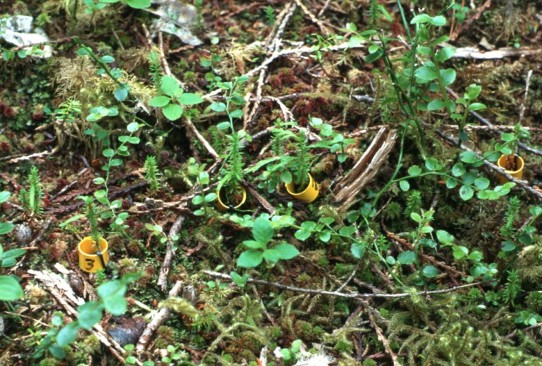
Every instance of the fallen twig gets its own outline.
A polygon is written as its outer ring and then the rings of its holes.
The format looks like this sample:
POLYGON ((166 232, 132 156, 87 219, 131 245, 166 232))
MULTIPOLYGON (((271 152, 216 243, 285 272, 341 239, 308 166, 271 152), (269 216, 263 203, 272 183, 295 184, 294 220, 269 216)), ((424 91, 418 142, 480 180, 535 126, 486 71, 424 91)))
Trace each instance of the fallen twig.
POLYGON ((323 35, 325 35, 329 34, 329 31, 325 25, 313 14, 310 11, 302 2, 301 0, 294 0, 296 3, 302 10, 310 19, 310 20, 318 26, 323 35))
POLYGON ((7 163, 10 164, 18 163, 22 161, 38 158, 45 157, 51 154, 49 151, 45 151, 41 152, 28 155, 16 156, 17 157, 9 156, 0 158, 0 162, 1 161, 7 160, 7 163))
MULTIPOLYGON (((169 318, 170 314, 170 309, 167 307, 163 307, 155 313, 155 315, 147 325, 140 337, 136 347, 136 352, 140 354, 145 351, 146 348, 154 331, 164 322, 169 318)), ((169 297, 173 297, 178 295, 181 291, 183 287, 183 282, 178 280, 169 292, 169 297)))
POLYGON ((185 218, 183 215, 179 215, 176 220, 171 227, 168 236, 167 240, 166 253, 162 265, 160 269, 159 276, 157 281, 157 285, 161 288, 162 291, 165 291, 167 286, 167 279, 175 251, 175 246, 173 241, 173 237, 177 236, 185 218))
MULTIPOLYGON (((248 278, 247 283, 270 286, 290 291, 318 295, 323 295, 354 299, 385 298, 403 298, 412 296, 414 294, 416 295, 427 296, 452 292, 482 284, 484 282, 479 282, 462 285, 440 290, 424 291, 419 291, 412 293, 397 293, 393 294, 381 293, 361 293, 351 292, 347 293, 335 291, 329 291, 316 289, 302 288, 293 286, 285 285, 279 283, 256 279, 248 278)), ((219 278, 232 282, 234 281, 229 275, 213 271, 205 270, 202 272, 212 277, 219 278)))
POLYGON ((376 321, 375 317, 373 314, 373 312, 369 311, 368 314, 369 320, 372 327, 375 331, 377 333, 377 337, 384 347, 385 350, 392 360, 394 366, 401 366, 401 364, 400 364, 397 356, 393 351, 389 343, 382 330, 376 321))
POLYGON ((502 48, 497 50, 489 51, 481 51, 480 49, 473 47, 464 47, 460 48, 456 48, 453 58, 462 58, 485 59, 501 59, 507 57, 521 57, 528 56, 537 55, 542 53, 542 49, 534 49, 522 48, 518 49, 514 48, 502 48))
POLYGON ((196 137, 205 148, 209 154, 210 155, 216 160, 220 160, 220 158, 218 154, 212 146, 199 132, 194 125, 189 117, 186 116, 183 118, 183 122, 186 126, 196 137))

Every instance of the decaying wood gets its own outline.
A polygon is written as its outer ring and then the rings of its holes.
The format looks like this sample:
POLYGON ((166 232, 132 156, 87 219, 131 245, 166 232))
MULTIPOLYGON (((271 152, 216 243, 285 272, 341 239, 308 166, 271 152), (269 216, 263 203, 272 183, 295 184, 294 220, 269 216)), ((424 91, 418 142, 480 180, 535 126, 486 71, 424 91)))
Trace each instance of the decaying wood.
MULTIPOLYGON (((42 271, 28 270, 28 273, 34 276, 35 279, 42 283, 48 292, 63 306, 67 313, 76 318, 78 314, 76 307, 85 303, 85 300, 77 296, 67 281, 60 275, 50 271, 42 271)), ((123 364, 126 364, 123 355, 125 352, 123 348, 113 339, 107 334, 100 324, 96 324, 91 331, 110 352, 123 364)), ((62 271, 68 271, 65 267, 62 271)), ((137 360, 138 365, 142 364, 137 360)))
POLYGON ((166 253, 161 267, 157 284, 161 289, 162 291, 166 291, 167 285, 167 277, 169 273, 171 265, 175 252, 175 246, 172 238, 176 236, 181 228, 183 222, 185 218, 183 215, 179 215, 174 223, 170 229, 167 242, 166 253))
MULTIPOLYGON (((154 331, 164 322, 169 318, 170 313, 170 309, 166 307, 162 307, 160 310, 155 313, 155 315, 147 325, 145 329, 140 337, 136 347, 136 352, 140 354, 145 351, 146 348, 154 331)), ((183 288, 183 282, 178 280, 169 292, 169 297, 173 297, 179 294, 183 288)))
POLYGON ((387 157, 395 145, 397 134, 395 130, 390 130, 385 127, 380 129, 376 136, 368 148, 356 163, 349 173, 337 183, 333 191, 335 202, 341 204, 340 210, 348 208, 355 200, 359 192, 372 180, 386 160, 387 157))

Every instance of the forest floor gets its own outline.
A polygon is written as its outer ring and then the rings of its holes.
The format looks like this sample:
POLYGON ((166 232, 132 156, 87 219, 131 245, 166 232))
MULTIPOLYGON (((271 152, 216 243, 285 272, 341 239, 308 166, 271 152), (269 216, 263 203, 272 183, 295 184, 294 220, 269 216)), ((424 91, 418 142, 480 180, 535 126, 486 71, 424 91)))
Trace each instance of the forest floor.
POLYGON ((220 1, 78 0, 14 1, 0 1, 0 133, 0 365, 285 365, 541 365, 542 349, 542 240, 539 233, 542 204, 542 5, 539 1, 513 0, 431 1, 316 0, 220 1), (90 244, 81 248, 83 238, 91 236, 90 244))

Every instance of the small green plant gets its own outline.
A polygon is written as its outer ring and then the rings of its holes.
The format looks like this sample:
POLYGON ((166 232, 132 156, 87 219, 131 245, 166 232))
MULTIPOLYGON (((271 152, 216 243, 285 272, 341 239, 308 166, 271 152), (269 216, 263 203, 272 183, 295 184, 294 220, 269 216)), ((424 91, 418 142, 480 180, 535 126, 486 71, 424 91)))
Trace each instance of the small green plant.
POLYGON ((252 228, 252 234, 253 238, 242 242, 243 245, 249 249, 243 251, 237 260, 238 267, 253 268, 259 266, 264 260, 267 264, 272 265, 276 264, 279 260, 288 260, 294 258, 299 255, 298 249, 293 245, 283 241, 278 243, 274 243, 273 238, 275 234, 271 220, 265 216, 259 216, 254 222, 252 228))
POLYGON ((337 161, 340 163, 344 163, 348 156, 345 151, 346 147, 354 143, 356 140, 349 138, 345 138, 344 135, 334 130, 332 124, 324 123, 322 119, 313 117, 310 120, 310 126, 317 130, 322 139, 323 140, 311 144, 311 148, 322 148, 328 150, 329 152, 337 155, 337 161))
MULTIPOLYGON (((465 151, 459 154, 459 162, 455 163, 451 169, 445 167, 436 159, 432 157, 426 157, 423 168, 417 165, 413 165, 408 168, 408 175, 400 178, 392 179, 391 183, 398 183, 401 190, 407 193, 410 189, 410 185, 409 180, 413 178, 419 178, 427 176, 440 177, 445 178, 446 187, 449 189, 459 188, 458 192, 461 199, 467 201, 473 198, 475 193, 477 198, 484 200, 496 200, 508 194, 516 183, 510 182, 491 188, 489 179, 480 174, 479 168, 483 163, 483 159, 478 156, 475 152, 469 151, 465 151)), ((382 191, 376 195, 372 205, 375 205, 382 191)))
POLYGON ((19 195, 19 199, 24 208, 32 215, 36 215, 40 214, 42 210, 43 200, 43 195, 44 197, 41 181, 39 175, 39 171, 37 167, 33 166, 27 178, 27 188, 22 188, 19 195))
POLYGON ((150 231, 153 235, 158 237, 161 244, 166 244, 169 240, 173 243, 177 242, 179 238, 178 234, 171 237, 165 233, 162 226, 155 224, 146 223, 145 228, 150 231))
POLYGON ((203 102, 203 99, 197 94, 184 92, 178 80, 171 76, 165 74, 160 81, 160 90, 161 94, 152 98, 150 102, 151 107, 160 108, 167 119, 171 121, 176 121, 182 116, 187 106, 195 105, 203 102))
POLYGON ((92 239, 96 247, 98 252, 100 251, 99 244, 102 238, 102 237, 99 231, 98 218, 98 213, 97 213, 93 197, 85 196, 78 197, 85 202, 87 219, 89 223, 90 227, 90 231, 92 239))
POLYGON ((221 131, 230 131, 227 136, 228 142, 227 154, 222 163, 220 171, 221 177, 218 184, 217 191, 219 192, 221 201, 230 206, 235 207, 241 200, 240 194, 243 190, 242 183, 244 179, 243 147, 241 140, 243 138, 251 138, 245 134, 245 130, 236 131, 234 125, 234 120, 239 119, 243 116, 243 111, 241 108, 245 103, 241 91, 242 87, 246 81, 246 78, 237 78, 230 82, 217 81, 217 85, 225 92, 225 103, 221 102, 213 102, 209 108, 213 111, 219 113, 226 113, 228 120, 218 123, 217 129, 221 131))
MULTIPOLYGON (((494 278, 498 271, 495 263, 488 264, 483 262, 483 254, 477 250, 470 250, 465 246, 456 244, 454 236, 444 230, 436 230, 436 236, 442 247, 446 247, 451 248, 454 260, 458 262, 465 261, 470 262, 472 266, 470 271, 470 275, 465 280, 468 282, 472 282, 476 278, 481 278, 484 280, 488 280, 494 278)), ((432 239, 427 241, 432 241, 432 239)))
MULTIPOLYGON (((12 223, 8 222, 4 222, 0 221, 0 235, 4 235, 9 233, 13 230, 14 226, 12 223)), ((0 205, 8 201, 11 195, 11 193, 7 191, 0 191, 0 205)))
MULTIPOLYGON (((13 301, 22 298, 24 294, 22 289, 17 279, 13 276, 4 275, 0 275, 0 301, 13 301)), ((25 254, 25 250, 17 248, 18 249, 12 249, 4 252, 1 244, 0 246, 0 269, 12 267, 16 264, 17 258, 25 254)))
POLYGON ((522 127, 518 122, 514 127, 514 131, 509 133, 505 133, 501 134, 502 143, 498 143, 494 146, 496 150, 504 155, 512 155, 517 153, 517 147, 518 143, 522 140, 528 140, 531 136, 530 132, 522 127))
POLYGON ((62 359, 65 357, 64 347, 68 346, 76 340, 79 329, 91 330, 93 326, 100 322, 103 317, 103 312, 106 311, 115 316, 123 315, 128 310, 128 303, 125 296, 129 284, 137 280, 141 276, 137 274, 126 274, 121 279, 105 282, 97 288, 98 300, 85 303, 77 307, 78 315, 77 320, 71 322, 60 329, 58 325, 53 324, 55 329, 50 338, 47 342, 49 351, 57 358, 62 359))
POLYGON ((303 344, 301 340, 299 339, 295 339, 291 344, 289 348, 281 348, 277 350, 280 352, 280 358, 285 361, 285 364, 289 365, 295 363, 298 358, 301 352, 301 348, 303 344))
POLYGON ((532 327, 537 326, 538 322, 542 322, 542 316, 536 313, 526 310, 524 311, 520 311, 517 316, 515 320, 515 323, 527 326, 531 326, 532 327))
POLYGON ((276 21, 276 18, 275 13, 273 7, 268 5, 264 8, 264 12, 266 19, 266 20, 269 25, 274 25, 276 21))
POLYGON ((156 89, 160 89, 160 85, 161 79, 163 75, 162 68, 158 51, 152 50, 154 51, 149 52, 148 61, 149 59, 149 73, 154 85, 156 89))
MULTIPOLYGON (((114 98, 118 101, 121 102, 126 100, 130 92, 130 88, 128 84, 120 81, 123 74, 121 69, 114 67, 110 67, 110 65, 114 65, 115 59, 109 55, 105 55, 99 58, 90 47, 84 44, 76 37, 75 42, 81 46, 75 53, 79 56, 89 56, 94 62, 100 66, 98 73, 100 75, 109 76, 117 86, 113 93, 114 98)), ((116 0, 107 0, 111 2, 116 0)))
POLYGON ((191 365, 190 359, 190 355, 185 351, 179 349, 179 346, 168 345, 166 348, 168 354, 160 359, 163 365, 176 365, 188 363, 187 365, 191 365))
MULTIPOLYGON (((459 144, 468 140, 468 136, 465 131, 465 128, 470 111, 477 111, 486 109, 487 107, 484 103, 474 102, 480 94, 482 89, 480 85, 472 84, 467 87, 466 91, 463 97, 457 99, 456 103, 463 106, 463 113, 452 113, 450 117, 458 124, 459 130, 459 144)), ((431 106, 431 103, 436 103, 433 100, 428 106, 428 110, 432 110, 432 107, 438 108, 438 101, 436 106, 431 106)))
POLYGON ((205 171, 200 171, 197 179, 199 190, 200 188, 200 193, 196 194, 192 199, 192 204, 202 207, 194 211, 194 215, 198 216, 202 216, 208 213, 208 204, 216 200, 217 196, 215 192, 210 192, 206 194, 204 193, 204 189, 209 186, 210 182, 209 174, 205 171))
POLYGON ((123 157, 130 157, 129 145, 137 145, 140 141, 140 137, 134 136, 141 126, 136 122, 132 122, 127 125, 126 130, 128 134, 117 136, 120 143, 116 149, 111 148, 107 148, 102 151, 102 155, 108 160, 102 168, 105 173, 105 177, 98 177, 93 180, 94 184, 104 187, 94 192, 94 198, 100 203, 105 206, 108 210, 102 210, 100 216, 103 219, 112 219, 111 228, 115 231, 124 232, 126 228, 124 222, 129 216, 128 212, 124 212, 116 213, 122 206, 122 201, 118 200, 110 201, 109 196, 109 182, 112 168, 123 165, 123 157))
POLYGON ((154 156, 149 155, 146 159, 144 165, 145 177, 149 184, 149 189, 152 194, 156 194, 160 188, 159 175, 156 159, 154 156))
POLYGON ((41 340, 35 349, 32 356, 33 359, 41 359, 48 352, 54 357, 58 359, 64 359, 66 356, 66 352, 63 346, 56 344, 55 340, 58 333, 64 323, 64 317, 62 313, 56 312, 51 318, 50 327, 45 336, 41 340))
POLYGON ((82 111, 82 107, 81 102, 73 98, 69 98, 69 99, 61 103, 55 111, 55 116, 57 121, 61 123, 75 123, 81 116, 82 111))
MULTIPOLYGON (((17 279, 14 276, 0 275, 0 301, 13 301, 23 297, 23 291, 17 279)), ((19 257, 25 253, 25 249, 12 249, 4 252, 2 245, 0 243, 0 269, 14 266, 18 257, 19 257)), ((12 223, 0 221, 0 236, 10 233, 14 227, 12 223)), ((5 202, 7 202, 10 196, 10 192, 2 191, 0 194, 0 205, 5 202)))

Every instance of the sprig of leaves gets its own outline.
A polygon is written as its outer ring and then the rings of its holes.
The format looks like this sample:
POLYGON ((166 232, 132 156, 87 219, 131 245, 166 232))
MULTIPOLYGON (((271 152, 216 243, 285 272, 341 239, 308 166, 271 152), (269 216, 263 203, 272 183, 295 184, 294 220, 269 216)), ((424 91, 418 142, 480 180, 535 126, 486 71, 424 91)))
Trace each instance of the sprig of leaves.
POLYGON ((252 229, 252 233, 253 239, 243 241, 242 244, 249 249, 242 252, 237 261, 238 267, 253 268, 258 266, 264 261, 270 265, 274 265, 280 260, 288 260, 294 258, 300 254, 298 249, 293 245, 283 241, 278 243, 273 243, 274 230, 271 221, 266 216, 259 216, 254 222, 252 229))
POLYGON ((160 86, 160 90, 161 94, 156 96, 151 99, 150 104, 153 107, 161 109, 163 114, 168 120, 173 121, 178 120, 183 114, 186 108, 184 107, 195 105, 203 102, 203 99, 198 94, 185 92, 177 79, 168 75, 166 75, 161 77, 160 86))

